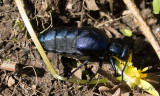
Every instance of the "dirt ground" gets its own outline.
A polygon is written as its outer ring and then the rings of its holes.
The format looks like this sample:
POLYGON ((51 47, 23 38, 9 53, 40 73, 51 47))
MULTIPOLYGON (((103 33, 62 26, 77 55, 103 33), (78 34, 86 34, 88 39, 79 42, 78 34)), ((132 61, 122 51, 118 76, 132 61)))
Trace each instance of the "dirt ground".
MULTIPOLYGON (((147 72, 151 74, 150 78, 146 79, 160 92, 160 63, 158 58, 154 50, 148 41, 142 33, 135 21, 133 15, 131 15, 126 6, 123 2, 123 0, 114 0, 112 7, 111 0, 86 0, 83 4, 83 0, 24 0, 24 7, 31 22, 33 27, 39 37, 41 32, 49 28, 58 27, 74 27, 87 26, 96 27, 100 29, 105 31, 108 36, 111 40, 116 41, 124 45, 128 45, 133 54, 133 64, 139 69, 149 66, 150 69, 147 72), (133 33, 133 37, 127 37, 123 35, 120 31, 122 29, 130 29, 133 33)), ((116 86, 119 84, 110 83, 110 85, 104 84, 91 85, 84 87, 79 88, 79 84, 62 81, 55 79, 50 73, 43 61, 30 37, 21 17, 19 13, 18 9, 14 0, 0 0, 0 60, 1 64, 4 62, 12 63, 10 64, 16 63, 18 67, 15 72, 11 71, 4 70, 0 70, 0 96, 55 96, 110 96, 118 92, 116 86), (105 90, 102 91, 103 87, 105 90)), ((134 0, 137 6, 140 10, 142 15, 154 33, 158 41, 160 41, 160 36, 159 15, 153 15, 152 0, 134 0)), ((58 73, 62 76, 68 76, 72 69, 76 67, 75 65, 70 63, 78 63, 75 60, 68 58, 63 57, 53 53, 46 52, 54 67, 58 73)), ((135 88, 129 91, 127 87, 123 89, 121 88, 121 96, 150 96, 148 93, 138 88, 135 88)), ((86 68, 87 71, 79 72, 84 74, 82 76, 76 75, 73 77, 85 79, 92 73, 91 69, 97 67, 97 62, 90 62, 86 68)), ((114 72, 109 62, 109 61, 104 63, 102 69, 103 69, 114 78, 114 72)), ((104 78, 106 77, 99 73, 98 74, 97 78, 104 78)))

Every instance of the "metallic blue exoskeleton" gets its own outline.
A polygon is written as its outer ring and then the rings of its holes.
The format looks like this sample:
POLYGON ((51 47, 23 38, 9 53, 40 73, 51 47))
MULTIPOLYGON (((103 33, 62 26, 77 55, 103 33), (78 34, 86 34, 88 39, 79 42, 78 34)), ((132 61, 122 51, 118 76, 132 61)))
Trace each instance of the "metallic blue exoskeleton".
POLYGON ((45 49, 45 50, 53 52, 56 52, 62 54, 70 54, 79 55, 83 54, 84 55, 88 55, 90 56, 95 54, 96 53, 101 54, 105 52, 108 47, 109 43, 109 41, 108 37, 102 34, 101 30, 99 30, 95 28, 91 28, 85 27, 87 28, 55 28, 48 31, 41 35, 40 40, 40 41, 45 49))
MULTIPOLYGON (((128 46, 126 46, 122 47, 121 44, 114 42, 110 42, 108 37, 105 35, 103 31, 96 28, 88 27, 83 27, 81 28, 55 28, 51 29, 44 33, 40 35, 39 39, 42 45, 46 51, 54 52, 56 53, 70 55, 76 55, 85 56, 89 56, 89 59, 88 59, 73 72, 73 73, 93 58, 97 58, 101 57, 108 56, 108 54, 113 55, 111 54, 118 55, 121 59, 126 60, 128 59, 129 51, 128 46)), ((112 57, 110 59, 112 66, 116 74, 116 70, 113 62, 112 57)))

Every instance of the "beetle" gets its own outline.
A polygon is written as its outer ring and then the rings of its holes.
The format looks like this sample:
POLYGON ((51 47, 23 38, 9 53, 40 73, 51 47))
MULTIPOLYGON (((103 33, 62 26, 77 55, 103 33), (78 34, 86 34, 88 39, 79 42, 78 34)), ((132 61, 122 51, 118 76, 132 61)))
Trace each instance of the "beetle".
MULTIPOLYGON (((116 42, 111 42, 108 37, 109 36, 105 35, 103 31, 99 29, 91 27, 85 27, 77 28, 71 27, 67 28, 63 27, 65 28, 53 28, 43 33, 39 36, 39 39, 42 45, 46 51, 57 53, 62 55, 69 56, 83 57, 88 56, 88 58, 69 75, 68 78, 73 74, 80 68, 88 62, 94 59, 97 59, 97 57, 99 61, 99 65, 101 68, 103 61, 101 60, 103 60, 105 56, 110 56, 110 61, 116 76, 116 70, 112 56, 116 55, 122 59, 123 60, 127 61, 127 60, 129 56, 129 49, 127 45, 123 46, 120 44, 116 42)), ((123 80, 123 72, 125 68, 124 66, 124 68, 122 71, 122 82, 123 80)), ((90 82, 92 79, 92 78, 88 81, 90 82)))

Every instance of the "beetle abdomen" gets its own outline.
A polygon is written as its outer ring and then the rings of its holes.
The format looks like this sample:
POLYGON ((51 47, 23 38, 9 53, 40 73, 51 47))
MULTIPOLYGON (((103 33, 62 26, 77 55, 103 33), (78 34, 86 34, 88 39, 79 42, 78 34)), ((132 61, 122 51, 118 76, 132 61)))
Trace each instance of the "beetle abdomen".
POLYGON ((78 30, 71 30, 63 28, 64 29, 60 28, 53 28, 42 34, 41 33, 40 40, 40 41, 45 49, 46 50, 52 52, 64 53, 68 54, 79 53, 77 49, 75 49, 75 44, 76 38, 78 34, 78 30))
POLYGON ((66 54, 79 54, 77 55, 84 54, 89 54, 95 52, 103 52, 107 49, 109 41, 108 42, 108 37, 104 36, 101 32, 101 30, 94 28, 86 27, 82 28, 84 27, 80 28, 55 28, 51 29, 44 33, 40 35, 40 41, 45 49, 45 50, 53 52, 61 53, 66 54))

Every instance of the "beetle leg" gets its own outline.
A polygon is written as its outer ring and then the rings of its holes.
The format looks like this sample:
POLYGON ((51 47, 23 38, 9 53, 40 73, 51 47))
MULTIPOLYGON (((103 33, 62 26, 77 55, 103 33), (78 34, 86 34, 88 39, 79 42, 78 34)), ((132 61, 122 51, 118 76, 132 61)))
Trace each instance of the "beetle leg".
POLYGON ((89 57, 86 61, 83 62, 85 63, 83 63, 79 66, 72 72, 71 72, 67 78, 68 80, 70 77, 71 76, 79 69, 84 65, 87 64, 90 59, 89 57))
POLYGON ((129 52, 130 54, 128 46, 125 45, 121 54, 121 59, 123 60, 127 60, 129 56, 129 52))
POLYGON ((116 77, 116 70, 115 65, 113 59, 113 58, 114 57, 110 56, 110 61, 113 69, 115 73, 114 72, 114 77, 116 77))
POLYGON ((122 52, 121 56, 122 60, 124 60, 126 62, 122 71, 122 83, 123 81, 123 74, 127 64, 128 56, 129 58, 129 52, 130 54, 128 46, 125 45, 122 52))
MULTIPOLYGON (((86 84, 87 87, 88 85, 91 81, 96 75, 98 73, 98 69, 97 72, 94 74, 92 76, 88 81, 86 84)), ((100 58, 99 64, 99 68, 102 68, 102 63, 103 63, 101 59, 100 58)))
POLYGON ((127 64, 127 60, 125 64, 125 65, 122 71, 122 83, 123 81, 123 74, 127 64))

